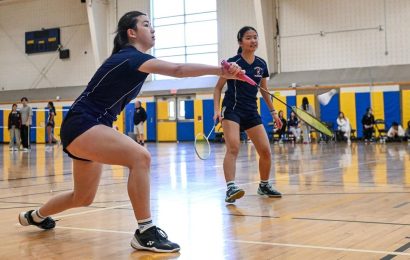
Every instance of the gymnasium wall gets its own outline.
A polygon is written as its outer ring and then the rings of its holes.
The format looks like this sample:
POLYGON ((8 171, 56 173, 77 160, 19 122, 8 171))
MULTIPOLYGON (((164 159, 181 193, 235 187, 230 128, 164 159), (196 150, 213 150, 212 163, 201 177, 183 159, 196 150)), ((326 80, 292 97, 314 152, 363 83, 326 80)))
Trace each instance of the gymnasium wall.
MULTIPOLYGON (((339 111, 343 111, 350 121, 352 128, 356 130, 356 137, 362 137, 362 128, 361 119, 368 107, 373 107, 375 119, 384 119, 388 128, 395 121, 405 126, 410 119, 410 89, 400 89, 398 85, 389 86, 361 87, 341 87, 328 105, 324 106, 320 105, 315 101, 318 93, 306 91, 302 92, 294 90, 283 90, 272 92, 277 97, 291 106, 300 106, 303 97, 307 97, 317 112, 317 116, 324 122, 332 123, 336 130, 336 121, 339 111)), ((166 122, 166 129, 163 123, 159 123, 158 119, 168 119, 168 103, 154 97, 138 97, 147 112, 147 120, 144 126, 146 139, 150 141, 193 141, 195 136, 200 132, 209 133, 213 125, 213 101, 212 94, 196 95, 194 99, 185 100, 185 117, 183 121, 166 122)), ((45 126, 48 113, 45 109, 47 103, 32 103, 31 105, 34 111, 31 141, 38 143, 44 143, 46 139, 45 126)), ((120 132, 127 134, 133 131, 133 119, 134 103, 129 103, 114 124, 120 132)), ((0 105, 0 142, 9 142, 9 136, 7 125, 11 105, 0 105)), ((260 95, 257 102, 264 127, 268 133, 272 131, 272 118, 268 108, 260 95)), ((59 131, 62 120, 72 102, 55 102, 57 112, 55 133, 59 138, 59 131)), ((289 117, 290 109, 276 100, 272 100, 277 111, 283 110, 285 117, 289 117)), ((213 133, 210 138, 213 139, 215 135, 213 133)))
POLYGON ((0 90, 33 89, 52 87, 73 86, 84 85, 88 82, 95 71, 94 61, 87 15, 85 5, 79 1, 50 0, 39 0, 35 1, 17 1, 6 4, 0 4, 0 90), (63 47, 70 50, 70 59, 60 60, 58 51, 29 55, 25 54, 25 32, 38 30, 60 26, 60 36, 63 47))
POLYGON ((280 0, 279 6, 280 46, 281 64, 280 68, 282 72, 358 67, 377 66, 397 64, 410 64, 410 36, 410 1, 406 0, 313 0, 309 1, 291 0, 280 0), (323 36, 319 35, 322 30, 323 36))
MULTIPOLYGON (((0 3, 0 90, 34 89, 56 87, 86 86, 98 66, 95 62, 90 32, 89 22, 87 13, 86 4, 78 0, 38 0, 34 1, 16 1, 5 4, 0 3), (39 30, 43 28, 59 27, 62 47, 70 50, 70 59, 60 60, 58 51, 27 55, 25 51, 25 32, 39 30)), ((118 17, 131 10, 140 10, 149 14, 149 0, 140 1, 128 0, 104 1, 93 2, 107 7, 107 21, 99 27, 107 27, 108 34, 105 55, 103 60, 111 54, 113 39, 118 17)))
POLYGON ((275 47, 276 43, 273 36, 276 34, 275 9, 275 1, 271 0, 217 0, 218 39, 218 54, 219 60, 226 59, 235 55, 236 55, 238 47, 237 36, 238 31, 244 26, 251 26, 257 29, 260 38, 265 39, 265 41, 259 43, 259 47, 255 54, 266 60, 268 64, 270 72, 276 71, 277 58, 275 47), (256 3, 260 4, 262 11, 260 14, 256 8, 256 3), (263 25, 261 26, 259 21, 263 21, 263 25))

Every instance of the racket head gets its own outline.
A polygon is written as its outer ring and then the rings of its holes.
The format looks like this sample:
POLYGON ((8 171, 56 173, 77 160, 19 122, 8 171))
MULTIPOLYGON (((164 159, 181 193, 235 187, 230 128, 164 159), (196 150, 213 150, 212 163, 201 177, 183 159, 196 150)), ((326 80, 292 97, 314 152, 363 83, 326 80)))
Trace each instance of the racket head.
POLYGON ((315 117, 308 113, 302 109, 292 106, 292 110, 294 111, 298 118, 300 118, 300 119, 311 127, 323 134, 328 136, 331 137, 333 136, 333 132, 323 123, 315 117))
POLYGON ((199 133, 195 136, 194 147, 195 151, 199 159, 204 160, 208 159, 210 157, 211 151, 211 147, 208 138, 203 133, 199 133))

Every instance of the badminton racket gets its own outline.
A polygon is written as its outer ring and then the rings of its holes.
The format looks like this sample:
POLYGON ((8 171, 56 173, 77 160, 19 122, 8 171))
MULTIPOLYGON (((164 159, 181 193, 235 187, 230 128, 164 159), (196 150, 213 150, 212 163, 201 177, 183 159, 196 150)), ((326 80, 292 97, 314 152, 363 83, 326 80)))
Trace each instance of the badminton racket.
POLYGON ((208 134, 208 135, 203 134, 205 133, 199 133, 195 136, 194 147, 195 151, 197 155, 201 160, 205 160, 209 158, 211 153, 211 148, 209 140, 209 138, 214 131, 217 124, 216 122, 212 128, 208 134))

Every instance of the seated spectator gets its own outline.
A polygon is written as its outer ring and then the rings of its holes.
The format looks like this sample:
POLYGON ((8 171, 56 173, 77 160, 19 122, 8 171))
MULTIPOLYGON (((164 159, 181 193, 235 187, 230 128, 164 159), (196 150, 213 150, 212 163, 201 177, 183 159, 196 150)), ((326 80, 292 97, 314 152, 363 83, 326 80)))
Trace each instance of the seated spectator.
POLYGON ((283 112, 281 109, 278 114, 278 116, 282 123, 282 127, 281 128, 277 128, 277 126, 275 122, 274 123, 274 128, 273 132, 278 134, 280 138, 280 142, 283 142, 283 139, 286 132, 286 128, 287 124, 286 120, 283 116, 283 112))
POLYGON ((389 141, 399 141, 403 140, 405 136, 405 132, 401 125, 400 126, 397 122, 393 122, 392 125, 387 134, 388 140, 389 141))
POLYGON ((409 142, 410 140, 410 119, 407 123, 407 128, 405 134, 405 140, 406 138, 409 142))
POLYGON ((342 132, 348 143, 352 142, 351 141, 350 139, 351 133, 350 135, 351 131, 350 123, 349 119, 345 117, 344 113, 340 111, 337 119, 338 131, 342 132))
POLYGON ((362 118, 363 132, 363 134, 365 142, 369 141, 373 141, 372 135, 373 136, 375 120, 372 111, 371 107, 367 108, 366 113, 362 118))
POLYGON ((300 141, 301 133, 300 125, 299 124, 299 120, 296 116, 296 114, 292 111, 289 118, 287 122, 288 130, 291 133, 295 136, 297 142, 300 141))

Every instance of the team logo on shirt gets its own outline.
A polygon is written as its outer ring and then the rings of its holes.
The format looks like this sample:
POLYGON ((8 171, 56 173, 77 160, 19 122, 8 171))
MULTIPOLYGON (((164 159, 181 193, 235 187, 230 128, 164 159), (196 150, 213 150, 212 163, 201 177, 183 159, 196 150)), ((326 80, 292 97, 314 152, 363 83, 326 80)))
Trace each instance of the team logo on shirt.
POLYGON ((254 72, 254 77, 261 78, 262 78, 263 72, 263 68, 259 67, 255 67, 254 70, 255 74, 254 72))

